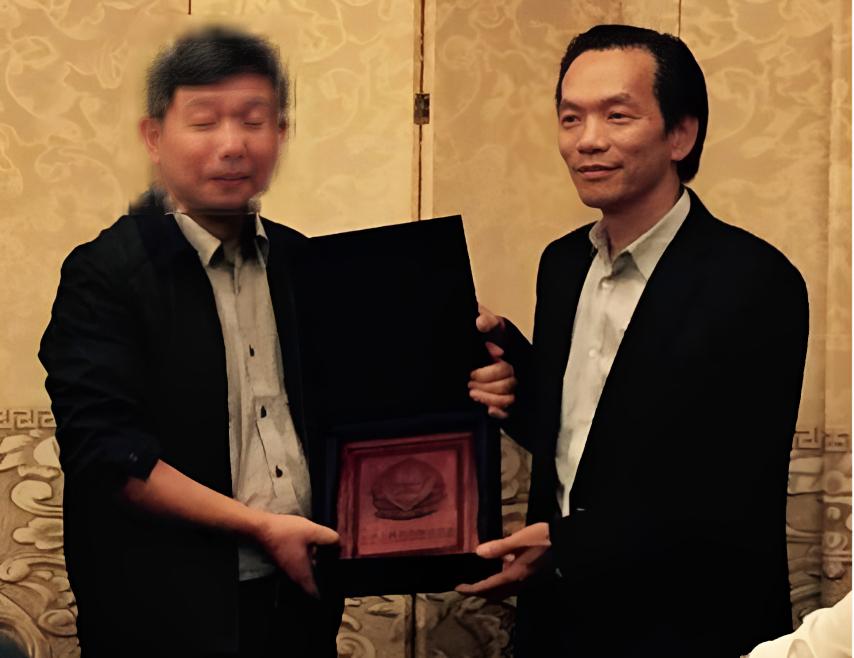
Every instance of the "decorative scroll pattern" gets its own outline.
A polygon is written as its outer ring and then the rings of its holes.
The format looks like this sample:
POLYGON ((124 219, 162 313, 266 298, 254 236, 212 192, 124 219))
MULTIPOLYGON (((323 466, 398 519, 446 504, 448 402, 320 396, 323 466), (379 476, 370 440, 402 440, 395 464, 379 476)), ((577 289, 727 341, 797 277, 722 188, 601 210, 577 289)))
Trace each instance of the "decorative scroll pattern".
POLYGON ((851 589, 852 533, 852 501, 851 438, 849 432, 828 432, 812 429, 798 431, 795 436, 790 466, 787 530, 793 611, 796 621, 817 607, 831 605, 841 598, 851 589))
POLYGON ((61 504, 62 478, 53 431, 56 423, 48 410, 5 409, 0 411, 0 492, 0 557, 0 633, 15 642, 32 658, 72 658, 79 654, 76 636, 76 607, 67 577, 63 555, 61 504))
MULTIPOLYGON (((414 640, 416 658, 454 658, 459 655, 474 658, 509 658, 513 656, 512 630, 515 618, 515 599, 510 599, 501 603, 488 603, 482 599, 451 593, 418 594, 415 601, 416 628, 414 640)), ((502 464, 502 508, 504 535, 511 534, 524 525, 530 486, 530 455, 506 436, 501 437, 502 464)))
POLYGON ((410 641, 411 597, 407 596, 394 595, 390 596, 375 596, 346 599, 345 610, 337 639, 339 656, 343 658, 394 658, 406 656, 410 641))

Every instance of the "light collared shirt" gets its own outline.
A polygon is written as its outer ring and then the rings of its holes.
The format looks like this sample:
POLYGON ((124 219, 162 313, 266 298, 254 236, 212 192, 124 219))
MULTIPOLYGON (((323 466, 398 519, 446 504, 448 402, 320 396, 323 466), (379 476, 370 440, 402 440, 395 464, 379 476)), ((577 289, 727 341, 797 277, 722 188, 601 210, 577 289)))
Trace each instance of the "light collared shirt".
POLYGON ((571 347, 563 384, 561 419, 555 458, 559 482, 557 497, 564 517, 570 514, 570 494, 603 388, 625 332, 648 280, 665 250, 683 223, 690 209, 690 196, 684 191, 673 208, 643 234, 617 254, 610 254, 608 238, 600 221, 592 227, 589 236, 596 253, 585 280, 579 299, 573 327, 571 347))
MULTIPOLYGON (((227 367, 230 459, 233 497, 250 507, 276 513, 309 516, 311 493, 307 462, 293 424, 284 385, 282 358, 266 273, 269 243, 260 218, 255 214, 253 239, 240 244, 224 244, 184 213, 174 212, 174 217, 183 234, 198 253, 212 287, 223 334, 227 367)), ((271 574, 275 569, 268 557, 256 547, 246 544, 239 547, 240 580, 246 580, 271 574)))
POLYGON ((843 598, 832 607, 816 610, 805 616, 800 627, 792 633, 759 645, 749 654, 749 658, 852 658, 852 616, 851 591, 843 598))

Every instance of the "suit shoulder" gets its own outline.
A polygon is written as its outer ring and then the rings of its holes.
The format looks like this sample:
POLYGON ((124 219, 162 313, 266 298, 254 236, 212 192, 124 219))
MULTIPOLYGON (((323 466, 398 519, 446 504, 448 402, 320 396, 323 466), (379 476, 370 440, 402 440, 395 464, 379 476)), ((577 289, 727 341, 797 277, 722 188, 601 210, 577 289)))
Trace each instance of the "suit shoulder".
POLYGON ((782 251, 765 240, 742 228, 717 220, 712 228, 716 237, 711 260, 715 279, 726 289, 740 292, 739 296, 743 298, 752 297, 770 304, 785 300, 788 305, 796 302, 801 306, 806 306, 808 297, 806 283, 800 272, 782 251))
POLYGON ((732 267, 739 263, 741 267, 756 273, 765 272, 772 276, 783 276, 799 280, 803 279, 798 269, 781 250, 758 236, 740 227, 719 220, 716 222, 720 238, 720 248, 716 250, 720 258, 725 265, 732 267))
POLYGON ((594 223, 590 222, 554 240, 545 247, 541 259, 542 264, 552 259, 564 257, 567 253, 576 251, 577 249, 591 246, 589 239, 589 233, 594 223))
POLYGON ((143 218, 133 215, 124 215, 103 230, 93 239, 76 246, 65 259, 62 268, 63 273, 83 268, 98 271, 128 274, 137 269, 144 255, 137 224, 143 218))
POLYGON ((297 243, 309 240, 306 236, 295 229, 275 221, 262 217, 262 223, 266 232, 271 239, 277 239, 291 241, 297 243))

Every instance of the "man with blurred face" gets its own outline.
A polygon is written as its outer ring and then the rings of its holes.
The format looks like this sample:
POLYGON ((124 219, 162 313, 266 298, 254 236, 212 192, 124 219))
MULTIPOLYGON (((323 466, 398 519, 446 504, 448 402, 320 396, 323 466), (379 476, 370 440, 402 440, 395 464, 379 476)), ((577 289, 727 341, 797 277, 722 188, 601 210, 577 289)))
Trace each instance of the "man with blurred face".
POLYGON ((92 241, 75 249, 65 262, 51 320, 39 353, 47 372, 65 476, 65 549, 69 574, 79 608, 78 629, 83 658, 135 656, 334 656, 342 601, 319 595, 311 567, 314 546, 338 541, 335 531, 312 522, 310 448, 306 443, 288 271, 290 256, 306 239, 294 230, 259 217, 256 199, 270 183, 286 133, 287 83, 275 49, 262 38, 215 26, 183 37, 157 57, 147 75, 147 115, 140 124, 142 139, 159 176, 155 185, 132 210, 92 241))
POLYGON ((808 311, 805 285, 799 273, 780 252, 758 238, 713 217, 686 184, 696 175, 706 132, 708 105, 704 77, 691 52, 678 38, 631 26, 603 25, 575 37, 563 58, 556 93, 559 149, 582 202, 601 211, 601 219, 553 242, 544 252, 539 269, 533 346, 528 346, 506 320, 483 311, 477 325, 497 339, 519 382, 515 394, 506 387, 508 364, 499 377, 497 365, 472 373, 471 396, 508 416, 506 431, 534 453, 528 526, 508 538, 479 546, 481 556, 504 559, 504 572, 458 591, 497 598, 519 592, 517 656, 627 657, 646 656, 739 656, 761 641, 791 631, 785 528, 788 459, 798 407, 807 339, 808 311))

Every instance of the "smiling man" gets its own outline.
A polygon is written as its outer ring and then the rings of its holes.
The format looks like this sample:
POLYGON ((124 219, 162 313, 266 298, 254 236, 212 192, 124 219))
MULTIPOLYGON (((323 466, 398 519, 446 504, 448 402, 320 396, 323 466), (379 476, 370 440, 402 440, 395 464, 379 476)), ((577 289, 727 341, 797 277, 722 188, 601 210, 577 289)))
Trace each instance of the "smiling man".
POLYGON ((494 366, 472 373, 472 397, 510 416, 505 429, 534 453, 528 526, 508 538, 479 546, 482 557, 504 557, 504 572, 458 591, 498 597, 519 592, 517 656, 626 657, 739 656, 757 643, 791 631, 785 528, 788 459, 798 408, 807 340, 808 312, 805 285, 799 273, 780 252, 753 235, 714 218, 686 185, 698 170, 709 115, 704 75, 687 47, 676 37, 630 26, 603 25, 575 37, 562 60, 556 93, 559 148, 582 202, 601 211, 601 219, 553 242, 544 252, 539 268, 533 347, 520 342, 510 323, 484 312, 478 326, 496 336, 504 326, 505 354, 517 376, 516 404, 508 408, 508 389, 495 381, 494 366))
POLYGON ((53 405, 64 473, 65 556, 79 611, 78 630, 83 658, 231 656, 334 656, 342 601, 319 597, 312 570, 313 546, 337 542, 336 532, 311 522, 310 446, 306 446, 288 271, 290 257, 305 239, 299 233, 257 215, 257 198, 270 183, 286 133, 287 83, 275 49, 262 38, 214 26, 182 38, 159 55, 150 68, 147 83, 147 114, 139 127, 158 182, 132 210, 92 241, 75 249, 63 265, 59 289, 40 352, 53 405))

